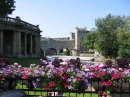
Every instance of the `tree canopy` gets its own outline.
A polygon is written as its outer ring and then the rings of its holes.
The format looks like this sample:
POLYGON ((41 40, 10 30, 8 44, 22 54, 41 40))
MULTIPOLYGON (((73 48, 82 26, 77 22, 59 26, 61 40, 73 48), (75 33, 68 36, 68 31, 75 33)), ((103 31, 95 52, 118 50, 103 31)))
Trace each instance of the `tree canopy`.
POLYGON ((114 58, 118 56, 123 57, 130 57, 130 17, 121 16, 117 15, 119 16, 115 16, 113 15, 109 14, 104 18, 99 18, 95 20, 95 24, 97 28, 97 30, 93 32, 96 33, 97 31, 96 38, 93 33, 86 35, 86 40, 84 42, 84 46, 85 44, 86 48, 91 48, 93 45, 95 49, 103 55, 103 56, 108 57, 114 58), (93 37, 95 37, 96 40, 91 39, 90 36, 93 37), (94 41, 96 42, 93 42, 94 41))
POLYGON ((15 1, 13 0, 0 0, 0 16, 5 16, 11 14, 12 14, 12 13, 15 9, 15 4, 14 6, 15 1))
POLYGON ((92 30, 91 32, 86 34, 86 40, 83 41, 83 46, 88 49, 94 49, 94 45, 96 40, 97 40, 97 36, 98 32, 97 34, 96 30, 92 30))

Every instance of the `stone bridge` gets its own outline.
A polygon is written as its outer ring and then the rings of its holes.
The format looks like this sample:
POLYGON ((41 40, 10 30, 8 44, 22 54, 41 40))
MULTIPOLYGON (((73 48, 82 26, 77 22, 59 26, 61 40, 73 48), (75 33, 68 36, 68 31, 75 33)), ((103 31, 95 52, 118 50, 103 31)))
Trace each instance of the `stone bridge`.
POLYGON ((85 39, 86 38, 85 36, 89 31, 88 32, 86 27, 82 28, 80 28, 76 27, 75 30, 75 32, 70 32, 70 37, 62 38, 49 38, 41 37, 40 44, 41 52, 42 52, 41 54, 42 56, 45 55, 43 56, 48 55, 59 55, 63 54, 63 51, 67 50, 68 54, 67 52, 67 55, 71 55, 76 56, 74 55, 78 56, 80 53, 81 52, 85 52, 86 50, 86 48, 84 48, 82 43, 85 39))
POLYGON ((68 51, 67 55, 70 55, 71 54, 71 50, 74 48, 75 44, 74 45, 74 40, 69 40, 69 38, 46 38, 42 37, 40 43, 41 41, 40 45, 41 49, 42 54, 41 52, 42 56, 45 55, 43 56, 48 55, 59 55, 63 54, 63 50, 67 50, 68 51))

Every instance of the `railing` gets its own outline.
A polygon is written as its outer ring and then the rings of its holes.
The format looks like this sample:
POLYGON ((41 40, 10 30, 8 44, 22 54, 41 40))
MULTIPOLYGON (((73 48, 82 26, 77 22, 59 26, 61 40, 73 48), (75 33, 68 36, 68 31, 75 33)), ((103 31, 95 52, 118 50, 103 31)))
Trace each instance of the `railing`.
POLYGON ((0 17, 0 22, 12 23, 18 25, 22 25, 24 27, 36 30, 39 30, 39 27, 28 23, 19 19, 20 18, 16 18, 6 17, 0 17))
MULTIPOLYGON (((73 90, 70 89, 64 90, 62 88, 59 90, 56 88, 54 86, 52 90, 52 88, 48 90, 45 89, 46 85, 47 84, 42 81, 39 83, 38 81, 37 86, 36 88, 33 82, 33 79, 32 81, 29 77, 29 79, 12 79, 0 80, 0 91, 3 92, 1 91, 12 90, 21 90, 26 92, 27 96, 31 96, 36 97, 40 96, 40 97, 42 96, 47 97, 130 97, 130 83, 128 82, 121 82, 119 83, 120 87, 121 88, 110 90, 112 91, 107 91, 107 96, 101 96, 99 90, 105 91, 106 89, 106 87, 101 85, 100 81, 90 81, 91 84, 90 87, 86 88, 83 87, 83 85, 76 85, 75 89, 73 90), (57 95, 57 93, 59 93, 58 96, 57 95), (50 96, 51 95, 53 96, 50 96)), ((63 86, 63 84, 60 85, 63 86)))

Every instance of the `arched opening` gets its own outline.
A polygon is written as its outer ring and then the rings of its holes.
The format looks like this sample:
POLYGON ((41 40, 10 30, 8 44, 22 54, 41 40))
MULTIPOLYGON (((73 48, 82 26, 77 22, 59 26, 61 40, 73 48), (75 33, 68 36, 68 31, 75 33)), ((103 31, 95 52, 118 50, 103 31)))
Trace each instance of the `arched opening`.
POLYGON ((53 48, 49 48, 46 52, 45 55, 48 56, 53 55, 57 55, 57 51, 53 48))
POLYGON ((70 55, 70 53, 69 49, 65 48, 64 48, 59 51, 59 55, 70 55))

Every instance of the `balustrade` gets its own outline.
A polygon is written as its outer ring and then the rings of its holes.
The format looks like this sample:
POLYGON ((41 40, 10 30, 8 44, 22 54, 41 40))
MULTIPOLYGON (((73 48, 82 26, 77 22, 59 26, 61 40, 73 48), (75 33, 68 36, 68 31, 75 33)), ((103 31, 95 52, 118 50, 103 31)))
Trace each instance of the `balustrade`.
POLYGON ((35 30, 39 30, 39 27, 28 23, 19 19, 15 18, 7 17, 0 17, 0 21, 3 22, 7 23, 11 23, 19 25, 23 25, 21 26, 28 28, 35 30))

